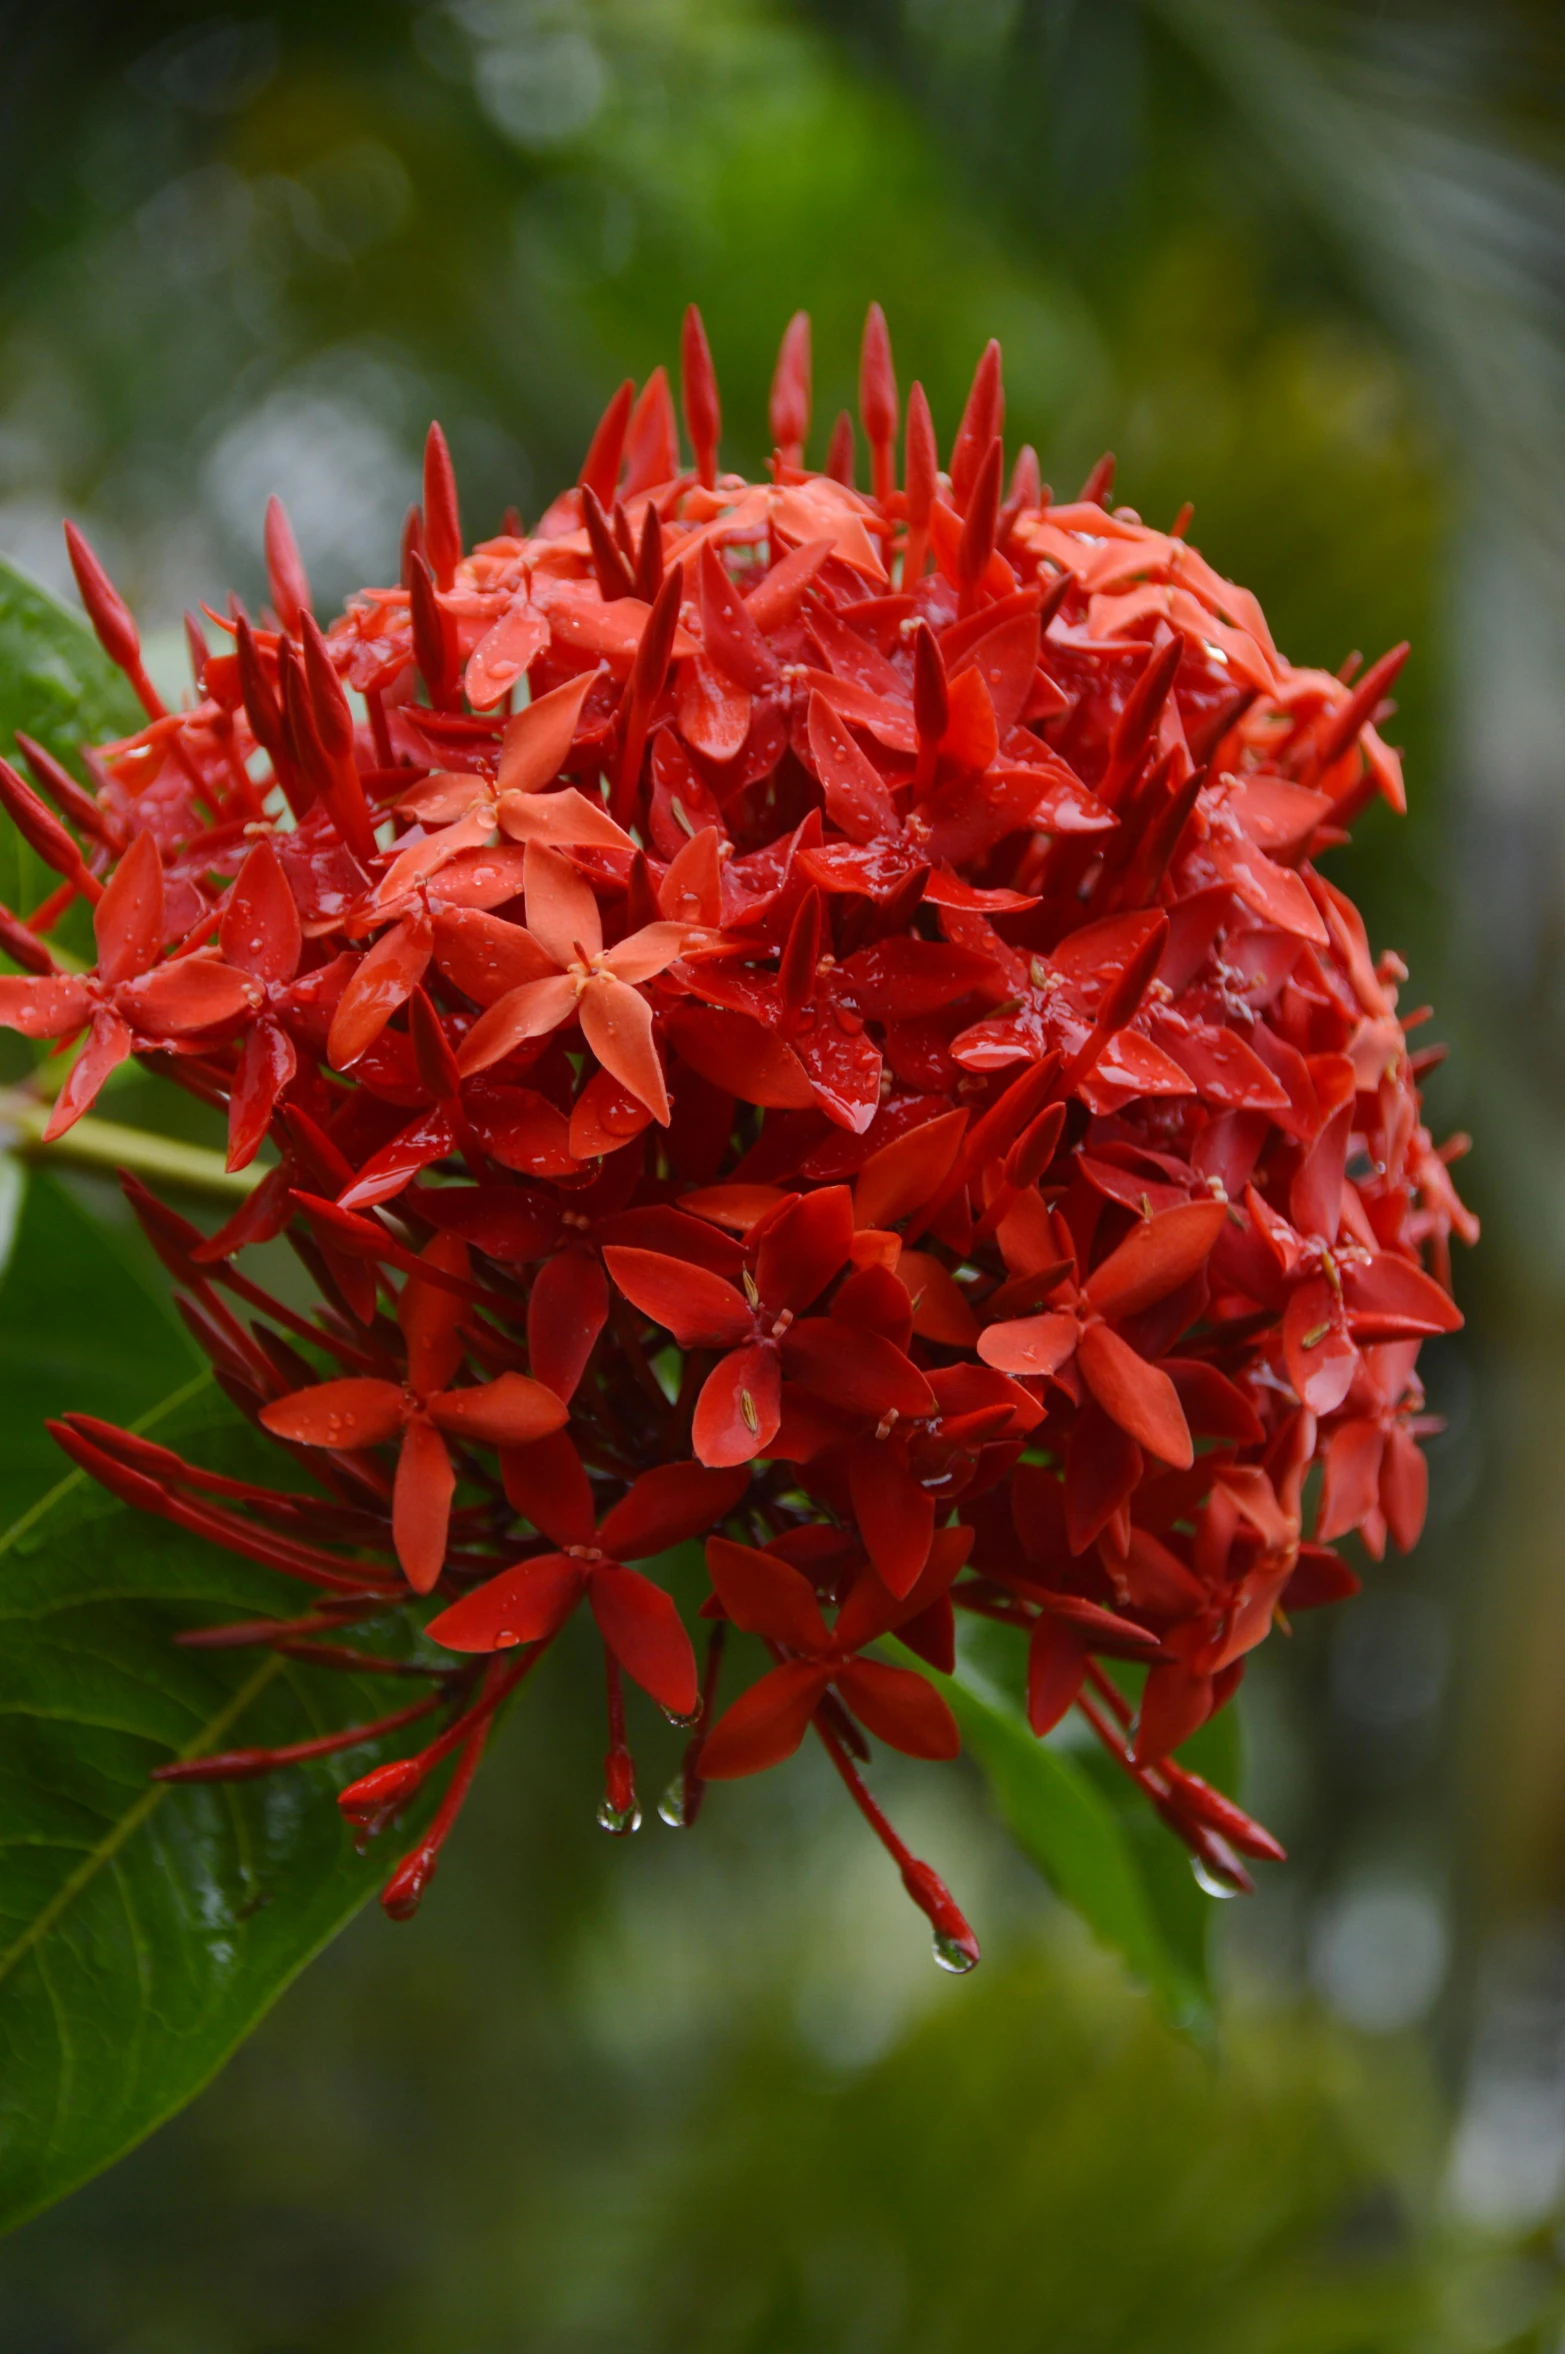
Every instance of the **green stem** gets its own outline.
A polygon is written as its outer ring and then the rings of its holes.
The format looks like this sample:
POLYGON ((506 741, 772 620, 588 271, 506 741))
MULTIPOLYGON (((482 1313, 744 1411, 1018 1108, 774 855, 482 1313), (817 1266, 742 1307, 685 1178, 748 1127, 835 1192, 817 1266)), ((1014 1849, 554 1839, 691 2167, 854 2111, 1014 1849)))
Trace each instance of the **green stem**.
POLYGON ((247 1196, 267 1173, 260 1165, 229 1172, 220 1153, 116 1122, 85 1115, 55 1141, 46 1143, 43 1136, 53 1107, 20 1090, 0 1088, 0 1144, 24 1158, 109 1171, 125 1168, 142 1177, 174 1184, 186 1190, 234 1200, 247 1196))

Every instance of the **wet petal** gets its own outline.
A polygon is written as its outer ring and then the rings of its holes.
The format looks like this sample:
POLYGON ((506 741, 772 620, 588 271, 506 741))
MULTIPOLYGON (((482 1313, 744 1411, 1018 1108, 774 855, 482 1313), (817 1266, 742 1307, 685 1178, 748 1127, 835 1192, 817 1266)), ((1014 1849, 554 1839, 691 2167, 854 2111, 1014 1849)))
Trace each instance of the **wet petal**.
POLYGON ((350 1377, 326 1382, 291 1394, 261 1408, 261 1425, 276 1436, 301 1444, 337 1449, 356 1449, 383 1443, 399 1435, 408 1410, 405 1392, 399 1384, 372 1378, 350 1377))
POLYGON ((457 1652, 488 1652, 547 1639, 564 1623, 580 1598, 586 1580, 582 1564, 564 1554, 548 1554, 514 1566, 432 1618, 426 1630, 431 1639, 457 1652))
POLYGON ((661 1125, 669 1125, 671 1111, 666 1084, 654 1040, 652 1008, 634 988, 604 972, 593 979, 584 991, 580 1007, 581 1033, 600 1064, 646 1106, 661 1125))

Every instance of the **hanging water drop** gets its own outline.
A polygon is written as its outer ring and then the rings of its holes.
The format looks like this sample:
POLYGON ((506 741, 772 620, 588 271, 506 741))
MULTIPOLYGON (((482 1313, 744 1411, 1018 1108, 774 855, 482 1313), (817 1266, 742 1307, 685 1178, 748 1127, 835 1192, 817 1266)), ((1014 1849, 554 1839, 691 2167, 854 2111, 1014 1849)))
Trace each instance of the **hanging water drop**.
POLYGON ((1236 1896, 1240 1891, 1220 1878, 1209 1869, 1199 1857, 1192 1857, 1191 1866, 1194 1877, 1204 1892, 1215 1899, 1226 1901, 1236 1896))
POLYGON ((597 1820, 600 1827, 612 1836, 626 1837, 640 1830, 642 1818, 639 1806, 634 1801, 624 1809, 615 1808, 606 1796, 600 1803, 597 1810, 597 1820))
POLYGON ((938 1967, 952 1974, 966 1974, 976 1966, 978 1956, 967 1941, 937 1929, 933 1939, 933 1957, 938 1967))
POLYGON ((669 1783, 658 1803, 658 1814, 663 1823, 674 1830, 689 1827, 689 1818, 687 1810, 685 1777, 682 1772, 669 1783))

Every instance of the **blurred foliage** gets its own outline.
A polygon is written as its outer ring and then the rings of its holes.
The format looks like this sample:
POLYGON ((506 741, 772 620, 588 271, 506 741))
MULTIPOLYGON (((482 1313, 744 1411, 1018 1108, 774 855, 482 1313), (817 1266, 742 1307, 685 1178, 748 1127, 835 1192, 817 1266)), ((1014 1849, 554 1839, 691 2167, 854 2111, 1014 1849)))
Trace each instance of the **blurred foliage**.
MULTIPOLYGON (((1107 1966, 1034 1946, 1039 1893, 970 1791, 939 1808, 911 1772, 895 1798, 983 1911, 991 1957, 974 1982, 937 1982, 923 1937, 808 1767, 709 1812, 689 1842, 649 1829, 627 1854, 595 1834, 585 1653, 528 1702, 416 1932, 360 1921, 192 2113, 0 2257, 0 2348, 62 2354, 291 2354, 509 2349, 1058 2346, 1272 2351, 1551 2346, 1559 2330, 1547 2218, 1565 2167, 1565 1994, 1551 1931, 1495 1977, 1491 1922, 1565 1892, 1557 1473, 1565 1230, 1554 1181, 1565 1080, 1565 568, 1564 21, 1549 0, 814 0, 205 1, 0 0, 0 546, 60 586, 59 514, 79 516, 157 633, 197 597, 258 593, 260 509, 280 489, 323 595, 389 572, 428 414, 452 433, 470 528, 546 503, 620 376, 672 358, 683 303, 702 303, 722 376, 729 461, 757 465, 776 335, 799 303, 816 318, 816 452, 853 387, 864 303, 885 303, 904 384, 920 375, 947 438, 984 338, 1005 344, 1010 443, 1031 439, 1062 492, 1112 445, 1123 496, 1156 520, 1193 497, 1202 548, 1259 592, 1291 657, 1324 664, 1414 638, 1396 733, 1409 749, 1410 820, 1374 813, 1335 869, 1407 956, 1457 1053, 1432 1087, 1435 1127, 1472 1124, 1490 1241, 1459 1280, 1474 1326, 1429 1358, 1435 1405, 1448 1414, 1425 1548, 1251 1685, 1252 1799, 1295 1851, 1234 1930, 1239 1972, 1317 1986, 1382 2041, 1366 2047, 1285 2009, 1232 2020, 1216 2073, 1173 2045, 1107 1966), (1469 2242, 1440 2222, 1441 2105, 1400 2037, 1443 1986, 1447 2083, 1474 2053, 1453 2179, 1468 2212, 1539 2233, 1469 2242)), ((90 1350, 91 1248, 39 1245, 1 1297, 9 1464, 43 1468, 14 1424, 29 1367, 90 1350)), ((167 1091, 134 1080, 113 1115, 164 1121, 167 1091)))

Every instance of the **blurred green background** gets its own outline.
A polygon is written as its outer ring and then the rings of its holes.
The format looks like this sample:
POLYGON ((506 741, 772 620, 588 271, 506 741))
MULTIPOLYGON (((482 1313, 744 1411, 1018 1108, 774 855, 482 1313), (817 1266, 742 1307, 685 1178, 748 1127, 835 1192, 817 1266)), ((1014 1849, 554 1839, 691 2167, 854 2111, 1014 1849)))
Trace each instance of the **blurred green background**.
MULTIPOLYGON (((723 382, 728 462, 758 467, 775 339, 799 304, 816 320, 816 455, 853 386, 864 305, 885 304, 903 383, 921 376, 946 441, 985 337, 1005 345, 1009 442, 1031 439, 1063 494, 1112 446, 1122 495, 1155 522, 1193 498, 1196 541, 1264 599, 1280 645, 1304 663, 1415 641, 1394 734, 1409 750, 1411 817, 1375 812, 1334 864, 1453 1048, 1430 1087, 1434 1128, 1476 1134, 1462 1180, 1488 1231, 1457 1277, 1469 1328, 1425 1359, 1438 1410, 1430 1530, 1416 1559, 1372 1568, 1359 1603, 1268 1648, 1243 1694, 1249 1800, 1293 1853, 1221 1921, 1225 2021, 1216 2057, 1179 2045, 1014 1858, 961 1775, 888 1774, 905 1825, 981 1925, 986 1966, 960 1983, 932 1970, 923 1927, 810 1761, 712 1803, 695 1835, 602 1839, 585 1650, 509 1727, 418 1926, 363 1919, 302 1980, 204 2099, 127 2162, 0 2248, 2 2354, 867 2354, 1045 2347, 1052 2354, 1344 2354, 1565 2345, 1565 1580, 1558 1574, 1565 1280, 1565 22, 1553 0, 1270 7, 1247 0, 321 0, 215 11, 175 0, 0 0, 0 547, 63 588, 62 512, 89 529, 168 664, 184 606, 260 586, 260 510, 280 490, 324 596, 389 574, 428 416, 448 428, 470 530, 548 503, 618 379, 674 357, 683 304, 702 304, 723 382)), ((0 1303, 0 1484, 26 1498, 52 1476, 35 1418, 56 1403, 133 1413, 178 1379, 184 1344, 104 1189, 36 1180, 0 1303)), ((104 1107, 121 1119, 168 1116, 157 1089, 132 1080, 104 1107)))

